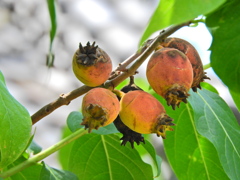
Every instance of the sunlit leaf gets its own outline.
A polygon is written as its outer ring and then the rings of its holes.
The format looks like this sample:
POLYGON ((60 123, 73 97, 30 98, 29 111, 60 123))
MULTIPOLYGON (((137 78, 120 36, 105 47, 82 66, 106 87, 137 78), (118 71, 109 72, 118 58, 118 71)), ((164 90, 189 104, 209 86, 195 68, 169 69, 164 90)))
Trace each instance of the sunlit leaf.
POLYGON ((194 114, 192 109, 190 105, 188 104, 181 103, 179 108, 174 111, 171 107, 167 107, 164 99, 155 94, 154 94, 156 98, 161 101, 167 111, 167 113, 170 117, 174 119, 175 126, 173 127, 175 131, 168 131, 166 139, 163 140, 164 144, 164 148, 167 156, 172 168, 179 180, 196 179, 228 179, 222 167, 217 154, 216 150, 212 144, 205 138, 198 133, 195 126, 194 118, 194 114))
POLYGON ((199 15, 203 15, 212 11, 218 7, 226 1, 224 0, 200 0, 202 1, 196 0, 180 0, 182 1, 176 0, 160 0, 160 1, 155 11, 152 16, 148 25, 140 41, 140 45, 153 33, 169 26, 179 24, 193 19, 199 16, 199 15))
MULTIPOLYGON (((73 132, 81 128, 84 128, 84 126, 79 124, 83 123, 82 122, 83 116, 81 112, 75 111, 70 113, 67 119, 67 124, 70 130, 73 132)), ((105 135, 108 134, 118 133, 118 131, 114 125, 113 123, 110 124, 106 126, 102 127, 101 127, 97 130, 94 129, 93 128, 92 133, 101 134, 105 135)))
POLYGON ((205 137, 213 144, 216 149, 221 163, 226 173, 230 179, 240 179, 240 143, 239 139, 240 135, 240 127, 234 115, 231 110, 225 102, 221 99, 219 95, 206 90, 202 90, 197 93, 190 92, 191 95, 189 99, 194 111, 194 118, 197 130, 201 135, 205 137))
POLYGON ((232 97, 239 112, 240 112, 240 91, 239 93, 233 92, 235 91, 230 91, 232 97))
POLYGON ((115 135, 99 135, 92 133, 83 136, 76 140, 72 148, 72 149, 69 161, 69 170, 77 175, 80 179, 84 180, 101 179, 110 179, 119 180, 126 179, 130 180, 141 179, 141 180, 153 178, 152 170, 151 166, 143 162, 137 151, 128 144, 125 146, 120 146, 119 141, 119 137, 115 135))
POLYGON ((31 118, 28 112, 9 92, 5 84, 3 75, 0 70, 0 170, 16 160, 23 152, 26 148, 28 144, 31 137, 31 127, 32 123, 31 118))
POLYGON ((205 82, 201 82, 201 87, 208 90, 218 94, 218 92, 216 88, 210 84, 205 82))
POLYGON ((54 40, 56 34, 57 24, 56 18, 55 5, 55 0, 47 0, 47 2, 50 18, 51 22, 50 39, 49 52, 47 56, 46 64, 48 67, 52 67, 54 64, 54 55, 52 51, 53 40, 54 40))

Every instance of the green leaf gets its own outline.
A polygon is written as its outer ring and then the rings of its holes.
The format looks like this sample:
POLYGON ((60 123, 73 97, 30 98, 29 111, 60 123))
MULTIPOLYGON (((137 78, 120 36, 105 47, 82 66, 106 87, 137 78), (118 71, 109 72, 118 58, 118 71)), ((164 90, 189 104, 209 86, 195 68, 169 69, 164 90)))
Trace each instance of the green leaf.
POLYGON ((201 82, 201 87, 208 90, 218 94, 218 92, 216 88, 210 84, 205 82, 201 82))
POLYGON ((120 83, 116 88, 118 90, 120 90, 121 89, 129 83, 129 79, 126 79, 120 83))
POLYGON ((240 100, 239 102, 240 98, 240 93, 236 93, 236 92, 230 90, 230 93, 238 110, 239 112, 240 110, 240 100))
POLYGON ((6 87, 5 79, 1 71, 0 72, 0 82, 4 84, 6 87))
POLYGON ((149 141, 145 140, 145 144, 141 144, 142 146, 148 153, 151 157, 154 163, 154 164, 156 167, 157 174, 154 176, 157 177, 160 175, 161 171, 161 166, 162 160, 157 154, 156 156, 156 151, 155 149, 149 141))
POLYGON ((179 108, 174 111, 169 107, 166 106, 165 100, 154 93, 154 96, 164 105, 168 115, 173 118, 176 125, 174 128, 174 131, 168 131, 167 134, 166 139, 163 140, 164 144, 164 148, 168 159, 178 179, 188 180, 189 179, 224 179, 224 180, 228 179, 222 167, 217 154, 216 150, 212 144, 205 138, 198 133, 195 127, 193 113, 193 111, 190 105, 181 103, 179 108))
POLYGON ((47 0, 48 7, 51 23, 50 37, 49 54, 47 56, 47 61, 46 63, 48 67, 52 67, 54 64, 54 55, 52 51, 52 46, 54 38, 55 38, 57 26, 56 16, 55 7, 55 1, 53 0, 47 0))
MULTIPOLYGON (((40 173, 42 169, 42 164, 38 163, 40 164, 35 164, 15 174, 9 178, 7 179, 15 180, 19 180, 24 179, 28 180, 35 179, 39 179, 40 173)), ((19 164, 27 160, 28 159, 22 156, 20 158, 15 161, 15 162, 8 166, 9 170, 10 169, 19 164)))
MULTIPOLYGON (((65 146, 58 151, 58 159, 63 169, 68 170, 68 166, 70 153, 72 148, 72 146, 74 142, 74 141, 70 143, 65 146)), ((69 129, 70 128, 64 127, 62 131, 62 138, 60 139, 63 139, 68 136, 72 133, 69 129)))
POLYGON ((240 28, 240 23, 239 25, 240 18, 239 13, 240 9, 240 5, 239 1, 231 1, 227 3, 221 8, 207 17, 206 22, 207 26, 213 30, 211 31, 213 38, 212 44, 210 48, 211 52, 210 58, 212 67, 215 72, 223 82, 227 85, 231 92, 240 94, 240 63, 239 59, 240 53, 239 49, 240 43, 240 34, 239 36, 240 28))
POLYGON ((115 135, 99 135, 91 133, 83 136, 76 140, 72 148, 72 149, 69 161, 69 170, 77 175, 80 179, 84 180, 101 179, 110 179, 119 180, 126 179, 130 180, 139 179, 143 180, 146 179, 153 179, 152 169, 150 165, 143 162, 141 158, 136 150, 131 148, 129 144, 125 146, 120 146, 119 141, 119 137, 115 135))
POLYGON ((23 152, 27 147, 28 144, 31 137, 31 127, 32 123, 31 118, 28 112, 9 92, 5 84, 4 77, 0 71, 0 171, 5 167, 16 160, 23 152))
MULTIPOLYGON (((141 78, 134 78, 134 81, 136 85, 140 87, 145 91, 147 91, 149 87, 149 83, 145 80, 147 79, 141 78)), ((128 84, 130 80, 129 78, 125 80, 120 83, 116 88, 116 89, 121 90, 124 86, 128 85, 128 84)))
POLYGON ((31 142, 27 150, 27 151, 31 153, 36 154, 42 151, 42 147, 38 145, 35 141, 31 141, 31 142))
POLYGON ((171 25, 175 25, 186 22, 195 18, 201 15, 211 12, 225 2, 225 0, 200 0, 202 1, 196 0, 161 0, 152 16, 148 25, 140 41, 140 45, 153 33, 157 31, 167 27, 171 25))
POLYGON ((189 101, 193 107, 194 113, 194 117, 197 131, 203 136, 207 138, 214 145, 216 149, 221 163, 226 173, 230 179, 240 179, 240 143, 239 139, 240 135, 240 127, 234 115, 231 110, 225 102, 215 93, 206 90, 202 90, 197 93, 190 92, 191 96, 189 97, 189 101))
POLYGON ((149 84, 147 80, 143 78, 135 78, 134 80, 136 85, 138 86, 145 91, 148 91, 149 87, 149 84))
POLYGON ((81 112, 77 111, 74 111, 70 113, 67 118, 67 124, 69 129, 73 132, 74 132, 79 129, 84 128, 84 126, 79 124, 83 123, 82 122, 83 116, 81 112))
POLYGON ((101 127, 97 130, 93 129, 95 130, 92 130, 92 133, 103 135, 114 134, 115 133, 119 133, 119 131, 118 131, 113 123, 110 124, 106 126, 102 127, 101 127))
POLYGON ((53 168, 50 167, 44 163, 43 162, 43 167, 41 172, 39 180, 63 180, 67 179, 72 180, 78 180, 78 177, 74 174, 73 173, 68 171, 60 170, 53 168))
MULTIPOLYGON (((79 129, 85 127, 79 124, 83 123, 82 122, 83 117, 82 113, 77 111, 74 111, 70 113, 67 119, 67 124, 69 128, 72 132, 74 132, 79 129)), ((114 125, 113 123, 110 124, 106 126, 102 127, 101 127, 97 130, 92 130, 92 133, 101 134, 105 135, 108 134, 118 133, 118 131, 114 125)))

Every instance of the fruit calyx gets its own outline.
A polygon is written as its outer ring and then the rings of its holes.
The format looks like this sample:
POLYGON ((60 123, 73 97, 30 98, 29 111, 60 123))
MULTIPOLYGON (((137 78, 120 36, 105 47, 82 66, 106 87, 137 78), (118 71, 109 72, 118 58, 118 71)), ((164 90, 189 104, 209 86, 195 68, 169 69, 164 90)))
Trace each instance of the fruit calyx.
POLYGON ((187 103, 187 99, 190 94, 188 94, 186 88, 182 86, 180 86, 176 84, 177 85, 172 85, 174 86, 169 89, 168 89, 166 94, 164 98, 166 99, 168 107, 169 106, 171 105, 173 110, 175 110, 176 104, 178 108, 181 102, 187 103))
POLYGON ((169 131, 173 131, 173 129, 169 126, 176 126, 174 125, 176 124, 172 123, 173 119, 169 117, 169 116, 165 114, 162 114, 158 117, 157 122, 158 123, 154 123, 154 126, 152 128, 152 132, 157 134, 158 138, 160 135, 164 140, 166 137, 166 133, 167 129, 169 131))
POLYGON ((204 72, 203 72, 202 76, 199 78, 198 83, 195 83, 195 86, 192 86, 192 90, 195 92, 197 92, 197 88, 202 89, 200 83, 200 82, 204 82, 205 80, 206 79, 211 80, 206 74, 208 73, 204 72))
POLYGON ((145 144, 145 141, 143 136, 139 133, 137 133, 131 130, 132 131, 126 132, 128 133, 123 134, 123 137, 119 139, 121 140, 122 140, 122 143, 120 144, 125 146, 128 141, 131 145, 132 149, 134 149, 134 142, 136 142, 138 146, 141 142, 144 144, 145 144))
POLYGON ((130 142, 132 149, 134 148, 134 142, 136 142, 138 146, 142 141, 145 145, 144 136, 143 138, 142 134, 138 133, 134 131, 133 131, 124 124, 121 119, 119 115, 114 121, 114 124, 115 126, 122 135, 123 135, 122 138, 119 139, 123 141, 121 142, 123 143, 120 144, 125 146, 127 142, 130 142))
POLYGON ((98 57, 97 55, 97 51, 98 47, 97 44, 95 47, 95 42, 91 43, 93 44, 91 46, 89 41, 86 46, 83 47, 81 43, 79 43, 79 49, 77 53, 77 63, 88 66, 90 66, 96 63, 95 61, 96 61, 98 57))
POLYGON ((85 129, 89 128, 88 130, 89 134, 92 130, 93 129, 97 129, 102 126, 104 125, 104 124, 107 120, 107 111, 102 107, 98 105, 94 104, 90 104, 90 105, 86 107, 85 112, 86 110, 86 115, 83 119, 83 122, 80 124, 85 126, 85 129))

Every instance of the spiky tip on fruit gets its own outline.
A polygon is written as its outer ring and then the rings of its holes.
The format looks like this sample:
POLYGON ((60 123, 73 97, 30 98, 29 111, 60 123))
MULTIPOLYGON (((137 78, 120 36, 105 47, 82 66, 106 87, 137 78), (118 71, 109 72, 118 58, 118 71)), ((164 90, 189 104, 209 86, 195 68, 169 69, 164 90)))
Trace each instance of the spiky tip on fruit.
POLYGON ((211 80, 206 74, 208 73, 204 72, 203 71, 202 77, 201 75, 198 81, 197 79, 197 83, 193 83, 192 88, 193 91, 196 92, 197 92, 197 88, 202 89, 200 83, 205 81, 205 79, 211 80))
POLYGON ((79 43, 79 49, 76 56, 77 58, 77 63, 88 66, 90 66, 94 64, 96 59, 97 59, 97 50, 98 46, 95 46, 95 42, 91 43, 93 44, 91 46, 89 41, 86 46, 83 47, 81 43, 79 43))
POLYGON ((161 117, 158 117, 157 121, 152 128, 152 132, 157 134, 158 138, 160 135, 164 140, 166 137, 166 131, 173 131, 173 129, 169 126, 175 126, 175 124, 171 122, 174 120, 167 115, 165 114, 162 115, 159 116, 161 117))
POLYGON ((119 116, 114 120, 114 124, 115 126, 118 130, 123 135, 122 138, 119 139, 123 141, 121 142, 123 143, 120 144, 125 146, 127 142, 130 142, 132 148, 134 148, 134 142, 136 142, 138 146, 142 141, 145 145, 144 136, 143 138, 142 134, 138 133, 134 131, 133 131, 124 124, 121 120, 119 116))
POLYGON ((102 107, 98 105, 94 104, 91 104, 85 108, 85 117, 83 119, 83 123, 82 121, 81 125, 84 125, 86 130, 88 127, 88 129, 89 134, 92 130, 93 129, 97 129, 102 126, 104 126, 104 124, 107 120, 107 110, 102 107))
POLYGON ((185 87, 177 85, 175 85, 166 91, 168 92, 166 93, 164 98, 166 99, 168 107, 169 106, 171 105, 173 110, 175 110, 176 106, 179 107, 180 103, 182 102, 187 103, 187 98, 191 95, 187 93, 187 89, 185 87))

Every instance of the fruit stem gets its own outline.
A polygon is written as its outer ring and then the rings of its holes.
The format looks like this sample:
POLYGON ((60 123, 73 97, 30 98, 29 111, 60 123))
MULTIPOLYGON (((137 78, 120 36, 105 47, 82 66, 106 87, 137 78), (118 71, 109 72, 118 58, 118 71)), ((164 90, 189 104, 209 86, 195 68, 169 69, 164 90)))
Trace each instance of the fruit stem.
POLYGON ((210 67, 211 69, 211 63, 209 63, 203 66, 204 71, 205 70, 209 69, 210 67))
POLYGON ((119 90, 115 89, 112 91, 112 92, 117 95, 118 98, 119 96, 120 100, 125 94, 125 93, 119 90))
POLYGON ((134 84, 134 76, 130 76, 129 79, 130 77, 130 82, 129 83, 130 85, 134 84))
POLYGON ((47 157, 53 153, 57 151, 66 145, 77 139, 87 133, 87 130, 81 129, 79 129, 57 143, 53 145, 47 149, 39 153, 23 162, 16 166, 10 169, 5 172, 1 173, 0 176, 2 178, 6 178, 11 176, 34 164, 47 157))

